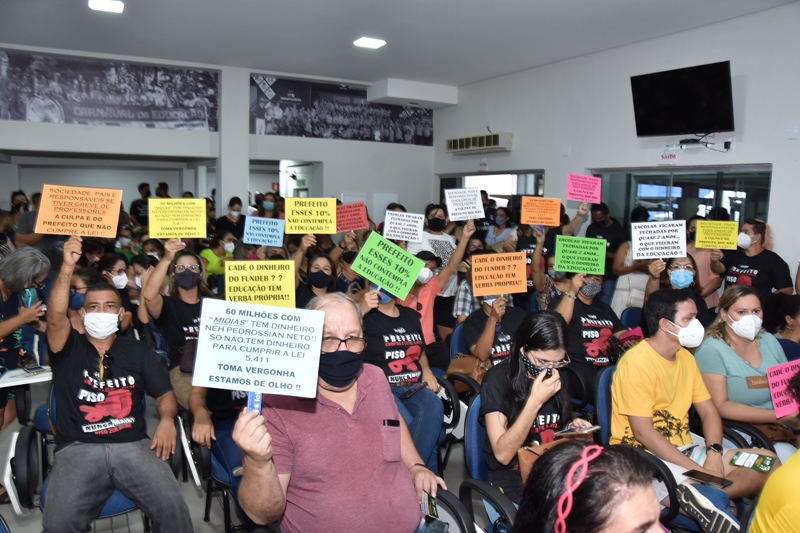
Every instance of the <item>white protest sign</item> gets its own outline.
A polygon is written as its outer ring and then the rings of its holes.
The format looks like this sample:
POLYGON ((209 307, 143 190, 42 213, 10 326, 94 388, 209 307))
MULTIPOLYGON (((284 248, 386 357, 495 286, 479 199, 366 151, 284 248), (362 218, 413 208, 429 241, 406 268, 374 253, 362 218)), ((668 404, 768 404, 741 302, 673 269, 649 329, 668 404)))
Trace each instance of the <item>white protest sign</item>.
POLYGON ((660 258, 664 259, 678 257, 686 257, 686 233, 684 220, 677 221, 633 223, 631 235, 632 256, 634 260, 660 258))
POLYGON ((445 189, 445 196, 448 212, 448 218, 452 221, 476 220, 484 218, 485 215, 479 188, 464 188, 460 189, 445 189))
POLYGON ((285 220, 280 219, 252 216, 246 218, 242 242, 249 244, 257 244, 265 246, 275 246, 279 247, 283 245, 285 220))
POLYGON ((410 242, 422 242, 422 237, 424 222, 424 215, 413 213, 390 211, 386 211, 383 233, 383 238, 394 240, 400 240, 410 242))
POLYGON ((212 388, 257 392, 309 398, 316 397, 317 380, 324 316, 323 311, 284 308, 204 298, 202 308, 197 353, 192 381, 192 385, 212 388))

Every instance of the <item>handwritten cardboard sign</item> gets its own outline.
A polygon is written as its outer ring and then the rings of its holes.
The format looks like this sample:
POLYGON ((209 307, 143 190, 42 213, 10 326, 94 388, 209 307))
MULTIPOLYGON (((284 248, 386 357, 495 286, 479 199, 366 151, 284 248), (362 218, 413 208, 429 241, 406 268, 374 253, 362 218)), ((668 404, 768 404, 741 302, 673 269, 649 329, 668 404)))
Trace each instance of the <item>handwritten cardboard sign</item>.
POLYGON ((472 278, 473 294, 477 297, 498 294, 520 293, 527 292, 526 267, 526 260, 524 252, 476 255, 472 257, 472 278))
POLYGON ((337 206, 337 221, 336 223, 337 233, 353 231, 368 228, 369 224, 367 214, 365 202, 354 202, 356 203, 345 204, 337 206))
POLYGON ((556 227, 560 226, 561 211, 560 213, 561 200, 557 198, 547 198, 531 196, 523 196, 521 207, 521 224, 540 225, 556 227))
POLYGON ((787 388, 788 384, 791 379, 800 369, 800 360, 795 360, 779 365, 767 368, 767 378, 769 382, 769 387, 776 418, 780 418, 784 416, 798 412, 798 404, 794 398, 788 393, 787 388))
POLYGON ((558 271, 601 275, 605 275, 605 260, 607 243, 605 239, 566 236, 558 235, 556 239, 555 264, 554 268, 558 271))
POLYGON ((220 389, 257 392, 309 398, 316 396, 320 352, 324 318, 324 311, 312 310, 290 309, 214 299, 203 298, 197 354, 192 381, 192 385, 220 389))
POLYGON ((285 221, 281 219, 252 216, 246 216, 245 224, 242 241, 247 244, 256 244, 266 246, 282 246, 283 242, 285 221))
POLYGON ((737 221, 716 221, 698 220, 697 225, 695 243, 696 248, 726 249, 733 250, 737 249, 738 225, 737 221))
POLYGON ((154 238, 166 239, 171 238, 205 238, 207 229, 206 201, 202 198, 198 199, 188 198, 148 198, 149 218, 149 237, 154 238))
POLYGON ((120 189, 93 188, 64 185, 46 185, 42 185, 42 194, 34 232, 38 234, 75 235, 111 238, 116 238, 122 193, 120 189))
POLYGON ((351 266, 353 271, 402 300, 406 298, 420 272, 424 267, 424 262, 374 232, 369 237, 351 266))
POLYGON ((225 296, 227 300, 295 308, 295 264, 293 260, 250 261, 246 260, 236 261, 230 260, 225 262, 225 296))
POLYGON ((336 224, 336 198, 301 198, 291 197, 285 199, 285 234, 332 234, 337 233, 336 224))
POLYGON ((445 194, 446 206, 448 210, 448 218, 452 221, 477 220, 485 217, 482 201, 479 188, 463 188, 461 189, 445 189, 445 194))
POLYGON ((566 196, 568 200, 575 200, 583 202, 596 203, 601 203, 601 194, 602 178, 571 173, 567 173, 567 189, 566 196))
POLYGON ((390 211, 386 210, 385 219, 383 231, 383 235, 386 239, 399 240, 410 242, 422 242, 422 237, 424 221, 424 215, 413 213, 390 211))
POLYGON ((653 222, 632 223, 632 238, 631 242, 633 259, 637 260, 641 259, 686 257, 686 241, 685 220, 677 221, 653 222))

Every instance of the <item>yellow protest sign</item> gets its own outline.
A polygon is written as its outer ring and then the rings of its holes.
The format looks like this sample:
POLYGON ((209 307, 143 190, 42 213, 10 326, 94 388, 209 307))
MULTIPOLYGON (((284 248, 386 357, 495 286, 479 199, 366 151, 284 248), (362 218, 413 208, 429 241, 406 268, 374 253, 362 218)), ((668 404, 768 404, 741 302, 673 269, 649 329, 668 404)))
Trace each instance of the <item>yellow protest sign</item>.
POLYGON ((285 234, 333 234, 337 233, 336 223, 337 219, 336 198, 301 198, 291 197, 285 199, 285 234))
POLYGON ((109 238, 116 237, 122 190, 113 189, 44 184, 42 188, 42 194, 35 227, 35 234, 75 235, 109 238))
POLYGON ((295 264, 293 260, 268 260, 264 261, 246 260, 238 261, 230 260, 225 262, 225 299, 230 301, 255 303, 294 308, 295 304, 295 264))
POLYGON ((149 216, 149 237, 163 239, 172 238, 205 238, 207 230, 206 199, 182 198, 178 199, 166 198, 149 198, 148 202, 149 216))
POLYGON ((738 225, 737 221, 716 221, 698 220, 697 225, 695 241, 696 248, 726 249, 733 250, 737 249, 738 225))

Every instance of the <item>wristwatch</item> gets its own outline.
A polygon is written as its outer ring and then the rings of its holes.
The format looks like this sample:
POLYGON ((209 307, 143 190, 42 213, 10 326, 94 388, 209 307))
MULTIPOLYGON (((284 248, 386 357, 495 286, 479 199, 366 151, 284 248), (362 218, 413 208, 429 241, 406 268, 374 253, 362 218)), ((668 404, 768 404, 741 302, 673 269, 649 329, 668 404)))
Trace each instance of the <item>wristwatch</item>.
POLYGON ((717 443, 714 443, 707 446, 707 451, 713 451, 721 455, 723 454, 723 449, 721 445, 717 443))

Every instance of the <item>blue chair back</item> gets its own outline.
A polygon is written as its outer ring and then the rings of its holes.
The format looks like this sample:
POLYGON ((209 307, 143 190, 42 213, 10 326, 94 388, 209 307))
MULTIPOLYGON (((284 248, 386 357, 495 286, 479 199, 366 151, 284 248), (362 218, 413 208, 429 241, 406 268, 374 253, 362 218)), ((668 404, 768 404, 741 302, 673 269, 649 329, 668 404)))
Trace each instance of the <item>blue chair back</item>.
POLYGON ((635 328, 641 324, 642 314, 642 309, 637 307, 631 307, 624 309, 620 318, 623 325, 628 328, 635 328))
POLYGON ((788 361, 791 361, 800 359, 800 344, 791 340, 787 339, 777 339, 783 350, 788 361))
POLYGON ((611 389, 613 374, 616 369, 615 364, 604 369, 599 377, 596 404, 596 416, 597 424, 601 426, 599 433, 602 446, 608 446, 611 432, 611 425, 612 403, 611 389))
POLYGON ((455 359, 456 353, 464 353, 468 355, 469 351, 464 338, 464 321, 456 326, 450 338, 450 356, 451 360, 455 359))
POLYGON ((488 469, 485 460, 483 448, 487 436, 485 428, 479 423, 479 415, 481 403, 480 394, 476 394, 472 400, 468 409, 465 425, 465 455, 467 467, 470 477, 486 481, 488 481, 488 469))

